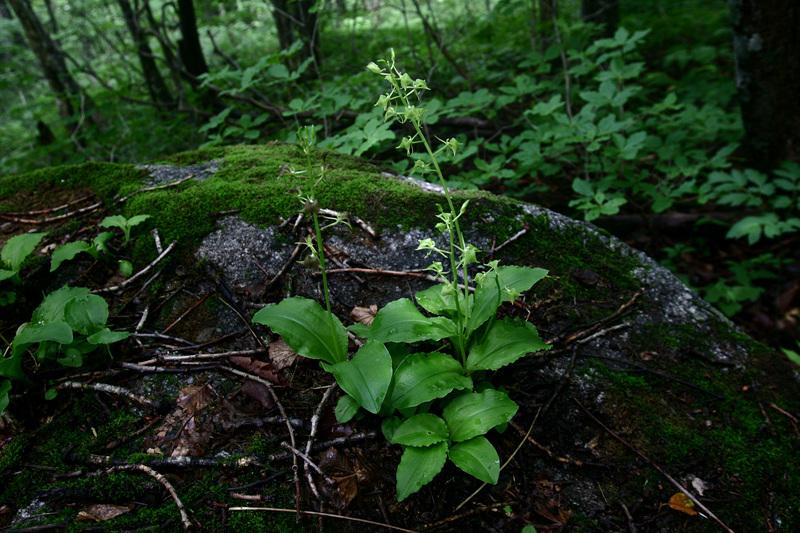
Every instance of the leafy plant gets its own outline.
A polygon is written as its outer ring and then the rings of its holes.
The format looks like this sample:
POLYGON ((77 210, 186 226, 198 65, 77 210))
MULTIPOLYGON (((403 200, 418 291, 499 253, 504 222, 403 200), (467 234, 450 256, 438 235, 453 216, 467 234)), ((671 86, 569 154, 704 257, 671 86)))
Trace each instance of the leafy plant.
POLYGON ((79 367, 83 364, 85 356, 101 346, 115 343, 128 337, 128 333, 112 331, 106 325, 108 317, 108 305, 102 297, 91 293, 87 288, 65 286, 47 295, 41 303, 33 312, 30 320, 19 327, 11 344, 10 356, 0 359, 0 382, 0 413, 8 405, 8 392, 11 387, 10 379, 25 382, 29 380, 23 368, 23 356, 31 350, 37 365, 55 362, 64 367, 79 367))
POLYGON ((103 253, 108 252, 108 247, 107 242, 114 236, 113 232, 101 232, 90 243, 86 241, 72 241, 64 244, 55 249, 51 256, 50 272, 53 272, 59 268, 63 262, 74 259, 78 254, 85 253, 96 259, 103 253))
MULTIPOLYGON (((434 174, 444 189, 445 206, 439 214, 436 229, 446 236, 443 246, 430 238, 420 241, 418 249, 447 260, 449 270, 438 260, 428 267, 440 282, 414 295, 416 303, 406 298, 396 300, 379 309, 371 325, 354 324, 348 329, 367 341, 349 358, 347 330, 331 311, 319 207, 312 197, 304 198, 304 212, 311 216, 315 238, 306 241, 311 261, 320 267, 325 309, 313 300, 295 297, 265 306, 255 314, 252 321, 269 327, 300 355, 319 360, 323 369, 332 374, 344 392, 335 409, 338 420, 344 424, 362 410, 383 417, 382 429, 388 441, 403 446, 403 454, 396 475, 398 500, 403 500, 433 479, 448 459, 460 469, 486 483, 497 483, 500 469, 499 456, 485 435, 509 422, 519 407, 503 391, 493 388, 489 380, 492 371, 509 364, 530 353, 549 348, 530 323, 495 317, 502 303, 512 301, 548 274, 544 269, 513 266, 501 267, 496 260, 481 266, 477 260, 478 248, 466 242, 460 222, 467 211, 467 201, 457 209, 438 161, 442 153, 456 154, 460 143, 451 137, 434 150, 423 131, 425 109, 418 104, 428 84, 397 69, 393 51, 391 59, 369 64, 368 69, 388 82, 391 89, 377 100, 387 122, 395 121, 412 127, 414 134, 403 138, 399 147, 411 155, 416 147, 422 147, 424 158, 415 158, 414 169, 419 174, 434 174), (483 271, 472 276, 470 270, 479 266, 483 271), (474 294, 468 290, 474 278, 474 294)), ((311 177, 311 144, 314 130, 309 128, 299 135, 307 159, 306 174, 311 177)))
POLYGON ((6 280, 12 278, 19 279, 19 273, 25 261, 33 252, 47 233, 39 232, 41 233, 31 233, 19 235, 10 238, 5 244, 0 252, 0 281, 6 280))
POLYGON ((123 244, 126 245, 130 240, 131 232, 134 227, 144 222, 151 217, 148 215, 136 215, 130 218, 129 219, 121 215, 114 215, 105 218, 99 223, 100 227, 111 228, 118 228, 123 231, 124 239, 123 244))

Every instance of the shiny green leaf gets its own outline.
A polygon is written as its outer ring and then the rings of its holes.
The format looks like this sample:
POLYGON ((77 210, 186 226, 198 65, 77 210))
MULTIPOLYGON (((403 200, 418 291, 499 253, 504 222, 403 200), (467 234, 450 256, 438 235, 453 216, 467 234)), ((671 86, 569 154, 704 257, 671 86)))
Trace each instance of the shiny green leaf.
POLYGON ((455 444, 450 448, 448 455, 451 461, 460 469, 485 483, 496 484, 499 478, 500 466, 499 456, 490 442, 483 436, 478 436, 469 440, 455 444))
POLYGON ((420 413, 409 418, 404 421, 397 427, 393 433, 391 442, 407 446, 427 446, 448 440, 449 434, 448 429, 444 420, 437 416, 429 413, 420 413))
POLYGON ((50 272, 57 270, 63 262, 71 260, 80 253, 87 253, 94 254, 95 250, 93 246, 84 241, 73 241, 60 246, 54 250, 51 256, 50 272))
POLYGON ((335 414, 337 422, 341 424, 349 422, 357 414, 360 407, 357 401, 348 395, 346 394, 339 398, 335 408, 335 414))
POLYGON ((519 406, 514 402, 503 392, 492 389, 488 389, 482 392, 469 392, 459 395, 449 402, 443 411, 443 416, 449 428, 451 440, 455 442, 466 441, 476 436, 483 435, 496 426, 509 422, 517 412, 519 406))
POLYGON ((495 370, 511 363, 531 352, 549 349, 551 347, 541 339, 535 327, 527 322, 516 322, 508 320, 498 320, 493 323, 482 340, 471 347, 467 359, 466 367, 468 371, 485 370, 495 370))
POLYGON ((326 312, 316 301, 299 297, 283 299, 279 304, 270 304, 258 311, 253 318, 253 322, 265 325, 281 336, 284 340, 296 353, 312 359, 318 359, 331 364, 347 360, 348 340, 346 330, 337 317, 326 312))
POLYGON ((544 269, 513 266, 505 266, 486 274, 477 285, 474 295, 473 302, 467 326, 467 334, 472 332, 493 316, 501 303, 512 300, 514 295, 523 293, 547 275, 548 271, 544 269))
POLYGON ((445 441, 428 447, 405 447, 396 475, 397 495, 398 501, 402 501, 412 494, 416 492, 423 486, 433 480, 443 467, 447 458, 448 445, 445 441))
POLYGON ((453 390, 468 389, 472 387, 472 379, 466 375, 460 363, 448 355, 437 352, 427 354, 419 353, 410 355, 405 358, 395 371, 390 399, 390 407, 397 409, 410 408, 431 400, 444 397, 453 390))
POLYGON ((373 414, 377 414, 386 396, 392 377, 392 361, 389 352, 382 343, 375 341, 369 341, 357 351, 351 360, 341 362, 331 365, 323 364, 324 369, 333 374, 340 387, 362 407, 373 414))
POLYGON ((441 317, 430 318, 423 315, 411 301, 405 297, 391 302, 378 311, 368 332, 364 337, 385 342, 404 342, 408 343, 429 340, 438 340, 456 335, 456 326, 451 320, 441 317))

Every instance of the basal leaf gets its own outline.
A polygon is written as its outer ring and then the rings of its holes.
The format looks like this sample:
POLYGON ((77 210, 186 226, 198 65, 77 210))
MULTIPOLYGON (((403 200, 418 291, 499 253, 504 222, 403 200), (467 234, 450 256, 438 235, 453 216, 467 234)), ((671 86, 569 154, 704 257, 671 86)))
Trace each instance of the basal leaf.
POLYGON ((403 423, 403 419, 399 417, 395 416, 391 416, 384 419, 381 425, 381 429, 383 434, 385 438, 388 442, 393 442, 393 436, 397 428, 403 423))
POLYGON ((438 340, 456 335, 456 326, 451 320, 441 317, 429 318, 423 315, 410 299, 404 298, 391 302, 378 311, 368 332, 366 337, 384 342, 404 342, 408 343, 429 340, 438 340))
POLYGON ((0 258, 5 265, 11 270, 15 272, 20 270, 25 260, 36 248, 46 234, 43 231, 38 233, 29 233, 15 236, 10 238, 5 244, 0 252, 0 258))
POLYGON ((331 364, 347 360, 347 334, 344 327, 336 316, 328 314, 316 301, 300 297, 286 298, 279 303, 267 305, 256 313, 252 320, 256 323, 265 325, 281 336, 284 340, 295 352, 309 358, 318 359, 331 364))
POLYGON ((51 341, 61 344, 70 344, 73 340, 73 330, 66 322, 60 321, 43 323, 27 323, 22 325, 14 338, 13 343, 15 347, 21 347, 36 343, 51 341))
POLYGON ((65 286, 47 295, 32 314, 31 322, 36 323, 40 322, 44 323, 48 322, 65 321, 65 309, 68 303, 73 299, 88 296, 90 293, 89 289, 81 287, 73 287, 65 286))
POLYGON ((337 422, 341 424, 349 422, 357 414, 360 407, 357 401, 348 395, 346 394, 340 397, 335 408, 335 414, 337 422))
POLYGON ((397 409, 410 408, 431 400, 444 397, 453 390, 468 389, 472 387, 472 379, 466 375, 460 363, 450 356, 436 352, 427 354, 420 353, 407 356, 395 370, 390 400, 391 407, 397 409))
POLYGON ((428 483, 441 471, 447 458, 447 452, 448 446, 446 441, 429 447, 405 447, 396 475, 397 495, 398 501, 402 501, 428 483))
POLYGON ((116 227, 120 229, 124 229, 127 225, 127 220, 124 216, 120 215, 113 215, 104 218, 99 224, 100 227, 116 227))
POLYGON ((92 294, 86 295, 74 298, 67 302, 64 311, 64 316, 67 323, 76 331, 84 335, 90 335, 103 328, 107 322, 108 316, 108 306, 105 300, 100 296, 92 294))
POLYGON ((467 359, 466 367, 468 371, 483 370, 495 370, 511 363, 531 352, 545 350, 551 348, 539 336, 535 327, 528 322, 516 322, 508 320, 499 320, 494 322, 481 340, 471 347, 467 359))
POLYGON ((485 483, 496 484, 499 478, 500 466, 499 456, 490 442, 483 436, 478 436, 469 440, 455 444, 450 449, 448 453, 450 460, 460 469, 485 483))
POLYGON ((73 241, 60 246, 53 251, 51 258, 50 272, 57 270, 62 263, 72 259, 80 253, 94 253, 94 247, 85 241, 73 241))
POLYGON ((331 365, 323 364, 324 368, 333 374, 340 387, 362 407, 373 414, 377 414, 384 400, 392 378, 392 362, 390 354, 383 344, 377 341, 369 341, 357 351, 351 360, 341 362, 331 365))
POLYGON ((106 327, 100 330, 87 337, 86 340, 91 345, 110 344, 129 338, 130 334, 126 332, 122 332, 112 331, 106 327))
POLYGON ((437 416, 429 413, 422 413, 410 417, 397 427, 393 433, 391 442, 407 446, 427 446, 438 443, 447 441, 449 436, 448 428, 444 420, 437 416))
POLYGON ((517 412, 519 406, 514 402, 503 392, 492 389, 488 389, 482 392, 467 392, 456 397, 443 409, 443 416, 449 428, 451 440, 455 442, 461 442, 486 433, 494 427, 509 422, 517 412))
POLYGON ((544 269, 513 266, 505 266, 486 274, 477 285, 467 326, 468 335, 493 316, 502 302, 511 301, 514 295, 522 293, 528 290, 547 275, 548 271, 544 269))
POLYGON ((4 412, 7 407, 9 403, 9 393, 12 386, 10 380, 4 379, 0 381, 0 416, 4 412))
POLYGON ((455 302, 452 293, 446 294, 447 286, 443 284, 437 284, 415 294, 416 303, 430 313, 437 315, 456 312, 455 302))

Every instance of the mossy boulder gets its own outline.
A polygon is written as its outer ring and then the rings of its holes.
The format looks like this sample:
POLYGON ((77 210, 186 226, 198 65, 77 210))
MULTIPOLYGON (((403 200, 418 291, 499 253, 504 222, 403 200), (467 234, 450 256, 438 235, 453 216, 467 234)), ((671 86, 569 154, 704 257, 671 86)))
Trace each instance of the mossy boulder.
MULTIPOLYGON (((532 321, 554 348, 545 354, 534 354, 499 372, 496 381, 522 406, 513 426, 492 437, 503 460, 513 455, 497 486, 484 488, 459 511, 455 509, 480 485, 450 466, 430 485, 401 504, 394 503, 393 475, 399 452, 377 438, 314 456, 340 484, 326 490, 329 501, 349 504, 341 513, 415 529, 459 514, 440 527, 517 531, 527 524, 586 530, 716 530, 718 524, 691 508, 670 508, 669 499, 680 491, 659 469, 690 491, 720 519, 738 531, 800 529, 800 512, 794 495, 800 488, 800 466, 792 459, 798 447, 799 381, 797 371, 775 352, 741 333, 725 318, 654 261, 593 226, 535 206, 475 191, 456 195, 471 202, 464 222, 471 242, 502 263, 545 267, 551 274, 519 303, 500 311, 532 321), (530 427, 529 439, 513 454, 530 427)), ((134 284, 110 298, 116 328, 167 334, 116 347, 113 359, 97 358, 90 363, 105 377, 173 408, 190 386, 208 386, 217 395, 192 422, 202 435, 189 448, 192 454, 266 457, 279 451, 286 429, 278 424, 262 431, 238 423, 243 408, 254 417, 275 406, 211 367, 198 372, 141 376, 118 368, 119 363, 185 352, 174 339, 191 342, 202 352, 259 348, 246 323, 248 312, 290 293, 320 298, 319 275, 290 260, 306 226, 295 224, 300 194, 313 191, 322 208, 343 212, 362 222, 327 230, 335 313, 348 323, 353 306, 380 305, 430 285, 423 270, 430 260, 415 250, 420 238, 441 238, 433 229, 442 199, 438 186, 382 172, 368 162, 328 152, 318 153, 313 164, 325 167, 325 179, 314 185, 298 170, 307 163, 296 146, 272 144, 201 150, 142 166, 90 163, 0 178, 0 241, 35 226, 49 230, 48 242, 61 242, 90 234, 101 214, 149 214, 163 246, 176 241, 175 251, 134 284), (62 204, 71 205, 52 214, 35 212, 62 204), (74 213, 98 200, 104 208, 74 213)), ((42 371, 22 396, 13 397, 11 412, 17 423, 0 433, 0 506, 8 506, 0 522, 24 526, 55 522, 22 516, 53 511, 58 522, 80 530, 75 502, 138 502, 148 481, 127 473, 65 481, 57 475, 74 469, 64 458, 103 454, 121 461, 140 461, 147 448, 171 452, 151 418, 119 399, 60 394, 57 405, 40 401, 45 384, 66 374, 42 371)), ((186 497, 190 513, 206 530, 226 529, 225 505, 238 504, 227 488, 255 483, 277 469, 278 478, 259 494, 292 508, 294 491, 285 463, 232 472, 222 463, 209 472, 179 472, 175 488, 186 497)), ((102 286, 113 284, 114 268, 80 259, 51 276, 45 257, 30 261, 15 313, 4 313, 1 324, 7 332, 26 319, 41 293, 66 283, 102 286)), ((331 381, 312 361, 297 361, 283 369, 270 366, 290 415, 308 420, 319 399, 317 388, 331 381)), ((106 523, 112 529, 127 529, 167 522, 178 527, 178 513, 171 501, 158 500, 106 523)), ((132 244, 118 251, 141 270, 159 254, 149 233, 139 230, 132 244)), ((323 419, 321 438, 378 430, 378 420, 366 417, 342 428, 327 414, 323 419)), ((265 528, 272 518, 234 513, 235 522, 265 528)), ((313 529, 314 524, 286 520, 280 529, 313 529)), ((306 509, 314 505, 314 497, 304 493, 306 509)), ((252 332, 272 341, 268 330, 252 332)))

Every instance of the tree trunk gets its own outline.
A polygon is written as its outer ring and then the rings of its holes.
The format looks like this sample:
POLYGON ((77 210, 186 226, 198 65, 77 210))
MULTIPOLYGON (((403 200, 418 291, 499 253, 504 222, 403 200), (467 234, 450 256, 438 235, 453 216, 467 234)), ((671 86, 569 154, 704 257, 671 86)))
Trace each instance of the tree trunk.
POLYGON ((617 29, 619 22, 619 0, 582 0, 581 7, 581 16, 584 21, 599 24, 603 27, 603 36, 608 37, 613 36, 617 29))
POLYGON ((310 10, 315 4, 314 0, 271 0, 273 6, 272 10, 278 36, 279 44, 282 50, 287 50, 299 39, 303 43, 302 54, 288 59, 287 64, 290 68, 295 68, 305 60, 310 58, 313 60, 314 68, 318 71, 321 61, 319 42, 317 13, 310 10))
POLYGON ((57 44, 50 36, 33 10, 28 0, 7 0, 22 27, 29 46, 36 56, 44 75, 58 102, 59 112, 61 116, 66 118, 68 128, 71 134, 75 133, 79 126, 78 114, 83 113, 91 120, 91 111, 93 103, 89 96, 85 94, 67 68, 64 56, 57 44))
POLYGON ((761 169, 768 170, 783 160, 790 159, 797 160, 800 142, 800 4, 795 0, 773 0, 766 2, 755 0, 729 0, 732 18, 734 51, 736 62, 736 81, 745 132, 743 145, 752 164, 761 169))
POLYGON ((131 5, 129 0, 118 0, 125 22, 136 46, 138 58, 141 65, 146 86, 152 102, 160 109, 167 109, 173 106, 173 99, 157 66, 146 35, 142 30, 139 20, 131 5))
POLYGON ((195 12, 192 0, 178 0, 178 12, 181 37, 178 42, 179 57, 187 74, 190 76, 190 81, 194 86, 198 83, 197 78, 209 71, 200 42, 198 32, 195 12))

